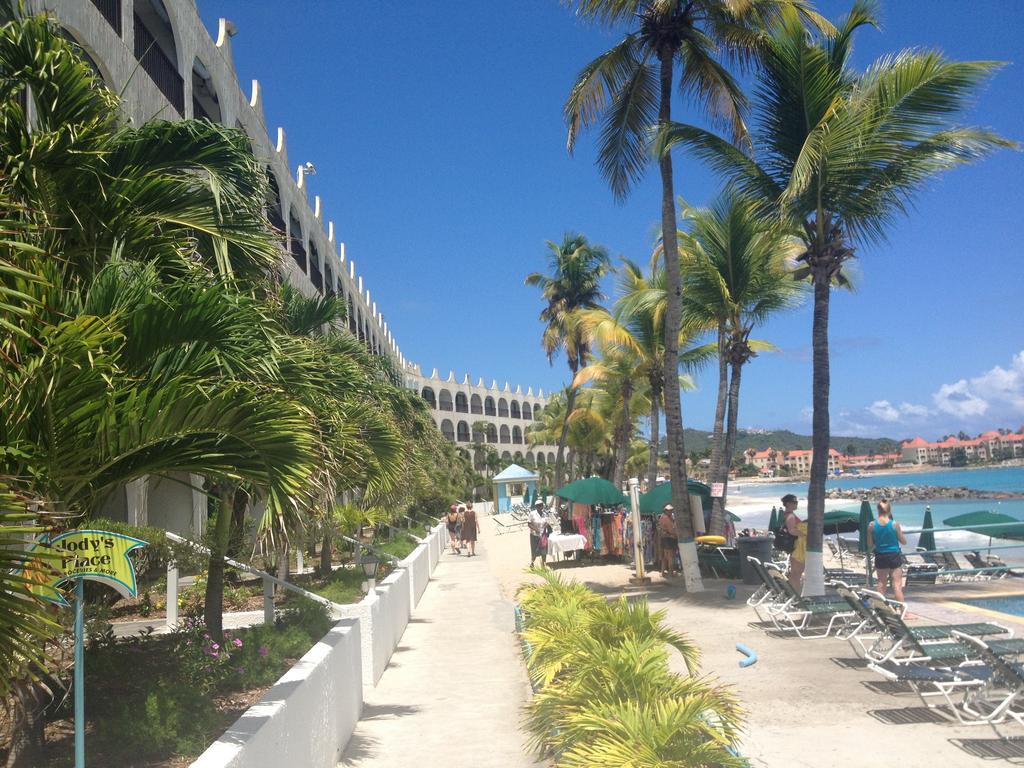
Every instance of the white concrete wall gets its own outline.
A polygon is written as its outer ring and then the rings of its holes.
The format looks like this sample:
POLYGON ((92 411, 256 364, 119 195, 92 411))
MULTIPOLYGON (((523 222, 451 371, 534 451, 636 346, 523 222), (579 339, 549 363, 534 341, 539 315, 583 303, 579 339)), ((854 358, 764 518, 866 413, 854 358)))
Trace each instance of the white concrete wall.
POLYGON ((279 768, 292 765, 307 768, 335 768, 361 714, 363 701, 362 696, 359 622, 340 621, 252 707, 238 719, 224 735, 191 764, 191 768, 279 768))
POLYGON ((421 544, 400 563, 408 572, 410 576, 410 595, 411 607, 418 605, 420 599, 426 588, 432 572, 430 550, 430 544, 426 542, 421 544))

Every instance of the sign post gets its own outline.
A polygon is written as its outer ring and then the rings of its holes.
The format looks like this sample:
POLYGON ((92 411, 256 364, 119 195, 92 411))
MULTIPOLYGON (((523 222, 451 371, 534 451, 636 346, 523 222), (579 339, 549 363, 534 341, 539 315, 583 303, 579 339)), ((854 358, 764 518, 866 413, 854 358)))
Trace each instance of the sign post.
POLYGON ((138 595, 134 565, 128 555, 132 551, 148 543, 122 534, 98 530, 70 530, 51 538, 47 535, 42 536, 29 551, 47 549, 59 555, 60 563, 49 569, 28 562, 22 572, 23 576, 32 583, 28 590, 38 597, 65 607, 70 605, 57 586, 68 581, 74 581, 74 667, 73 682, 75 717, 75 768, 85 768, 84 623, 84 581, 88 579, 106 584, 125 597, 132 598, 138 595))
POLYGON ((641 530, 640 523, 639 496, 639 482, 637 478, 630 478, 628 482, 631 507, 631 514, 633 529, 633 541, 635 572, 635 576, 630 578, 630 582, 634 584, 649 584, 651 579, 645 575, 642 546, 640 540, 640 534, 641 530))

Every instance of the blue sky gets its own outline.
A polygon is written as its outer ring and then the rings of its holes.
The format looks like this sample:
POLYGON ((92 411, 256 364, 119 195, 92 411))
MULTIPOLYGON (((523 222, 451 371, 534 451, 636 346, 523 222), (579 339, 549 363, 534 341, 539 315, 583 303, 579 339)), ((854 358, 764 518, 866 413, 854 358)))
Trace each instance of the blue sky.
MULTIPOLYGON (((199 0, 200 11, 209 29, 224 15, 239 27, 232 44, 241 81, 261 80, 268 128, 285 127, 292 165, 311 160, 319 170, 311 183, 408 358, 430 368, 552 390, 568 379, 563 359, 550 366, 540 346, 539 291, 522 285, 525 274, 545 267, 545 240, 558 240, 566 230, 580 231, 615 254, 646 262, 659 216, 659 182, 652 171, 624 205, 617 204, 594 166, 595 151, 589 137, 568 157, 560 108, 578 70, 621 35, 582 24, 556 0, 406 2, 199 0)), ((1005 151, 988 161, 938 178, 918 199, 915 214, 894 226, 887 244, 860 249, 858 292, 834 294, 831 321, 833 434, 901 437, 1024 425, 1024 271, 1019 223, 1024 206, 1024 153, 1005 151)), ((883 30, 861 32, 854 60, 860 65, 903 47, 937 47, 953 58, 1009 61, 983 92, 969 119, 1015 140, 1024 140, 1024 3, 989 0, 963 2, 890 0, 881 4, 883 30)), ((810 432, 810 306, 771 320, 758 335, 781 349, 753 360, 744 373, 740 424, 810 432)), ((676 191, 694 205, 709 202, 717 190, 717 181, 696 162, 676 154, 676 191)), ((710 427, 716 378, 710 370, 698 376, 699 391, 683 395, 687 426, 710 427)), ((833 19, 845 13, 849 3, 820 0, 817 7, 833 19)), ((680 119, 699 120, 683 103, 676 104, 680 119)))

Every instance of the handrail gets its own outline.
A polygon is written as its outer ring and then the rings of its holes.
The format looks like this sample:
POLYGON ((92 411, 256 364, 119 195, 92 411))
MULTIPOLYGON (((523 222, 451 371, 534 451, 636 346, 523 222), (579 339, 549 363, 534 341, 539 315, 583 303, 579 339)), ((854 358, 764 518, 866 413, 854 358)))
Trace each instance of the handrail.
POLYGON ((366 549, 379 557, 382 557, 392 563, 397 565, 401 563, 401 560, 395 556, 374 547, 352 538, 341 534, 340 538, 347 542, 366 549))
MULTIPOLYGON (((269 581, 283 588, 294 592, 334 610, 343 607, 328 599, 297 586, 251 566, 224 556, 223 559, 225 563, 235 568, 261 577, 265 582, 269 581)), ((208 548, 191 540, 179 536, 167 530, 165 535, 173 541, 186 545, 204 554, 212 554, 208 548)))
MULTIPOLYGON (((1000 528, 1005 528, 1019 523, 1022 533, 1024 533, 1024 521, 1017 521, 1014 523, 996 523, 977 525, 924 528, 904 528, 903 533, 913 533, 932 532, 937 533, 945 531, 965 530, 974 531, 985 529, 1000 528)), ((994 533, 994 537, 999 538, 994 533)))

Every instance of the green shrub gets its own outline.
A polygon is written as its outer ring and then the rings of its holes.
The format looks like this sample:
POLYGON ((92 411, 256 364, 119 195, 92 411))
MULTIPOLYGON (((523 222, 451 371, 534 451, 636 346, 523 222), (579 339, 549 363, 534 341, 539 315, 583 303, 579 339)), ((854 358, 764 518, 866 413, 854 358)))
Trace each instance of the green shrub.
POLYGON ((117 749, 120 754, 144 757, 177 754, 192 756, 200 754, 207 746, 209 733, 216 729, 218 714, 211 698, 199 689, 179 681, 172 682, 158 681, 151 687, 142 700, 128 699, 115 705, 114 712, 99 723, 104 741, 118 741, 117 749))

